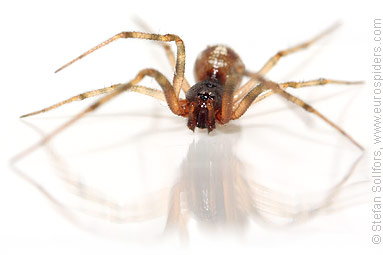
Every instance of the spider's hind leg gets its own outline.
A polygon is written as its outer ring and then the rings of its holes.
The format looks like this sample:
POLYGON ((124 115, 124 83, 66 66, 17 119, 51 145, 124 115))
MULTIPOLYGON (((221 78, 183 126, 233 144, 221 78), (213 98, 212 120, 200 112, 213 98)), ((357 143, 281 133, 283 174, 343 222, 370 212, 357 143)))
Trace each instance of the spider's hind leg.
POLYGON ((246 70, 245 75, 250 77, 251 79, 245 84, 236 91, 234 95, 234 103, 238 102, 243 96, 247 95, 256 84, 259 83, 259 79, 257 79, 258 76, 263 77, 278 63, 281 58, 289 55, 296 52, 307 48, 334 30, 340 25, 337 23, 327 29, 313 38, 309 40, 295 46, 279 51, 270 58, 258 72, 254 73, 246 70))
POLYGON ((317 41, 337 28, 337 27, 341 24, 337 23, 327 29, 313 38, 309 40, 297 45, 278 52, 265 63, 264 65, 257 73, 262 76, 266 74, 279 62, 280 58, 286 56, 303 49, 307 48, 317 41))

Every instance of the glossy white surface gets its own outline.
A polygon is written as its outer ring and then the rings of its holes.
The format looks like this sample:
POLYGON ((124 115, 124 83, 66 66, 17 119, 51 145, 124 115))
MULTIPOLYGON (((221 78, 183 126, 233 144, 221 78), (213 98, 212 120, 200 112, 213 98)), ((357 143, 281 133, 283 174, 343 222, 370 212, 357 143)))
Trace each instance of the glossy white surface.
MULTIPOLYGON (((275 96, 256 105, 239 120, 217 129, 208 136, 202 129, 193 133, 187 129, 185 119, 172 115, 164 103, 134 93, 124 94, 57 137, 49 146, 38 150, 18 164, 19 169, 38 183, 54 198, 53 202, 9 168, 7 159, 39 140, 41 135, 25 123, 30 123, 46 134, 87 106, 92 100, 74 103, 43 115, 20 121, 18 116, 50 105, 78 93, 129 80, 142 68, 153 67, 163 72, 171 79, 172 72, 160 47, 151 42, 121 40, 78 62, 57 74, 52 71, 91 47, 121 31, 140 30, 133 20, 136 15, 144 20, 158 33, 175 33, 182 37, 186 46, 186 76, 190 83, 194 82, 192 73, 195 57, 208 45, 222 43, 233 47, 250 70, 258 70, 275 52, 310 38, 336 21, 342 21, 342 27, 310 49, 282 60, 267 77, 276 81, 307 80, 323 77, 350 80, 368 80, 370 71, 372 19, 376 8, 359 3, 346 6, 325 1, 318 4, 296 2, 251 4, 219 5, 218 12, 209 10, 217 5, 206 1, 181 4, 168 1, 130 4, 126 1, 106 4, 67 2, 62 4, 40 1, 14 3, 1 9, 1 24, 8 24, 2 33, 6 35, 1 50, 3 127, 1 149, 3 169, 0 174, 2 207, 0 221, 1 254, 71 254, 90 253, 95 254, 158 253, 159 249, 164 252, 177 253, 179 233, 163 239, 163 232, 168 215, 168 205, 179 195, 181 212, 185 219, 182 237, 187 233, 190 245, 185 249, 194 252, 231 254, 240 250, 253 253, 268 250, 272 253, 291 250, 315 254, 373 250, 370 240, 369 184, 361 183, 368 179, 368 155, 360 160, 348 182, 337 187, 361 154, 355 146, 322 121, 275 96), (254 206, 255 214, 248 212, 250 200, 254 206), (121 225, 107 221, 123 221, 121 225), (220 230, 227 222, 228 230, 220 230), (288 225, 295 218, 296 225, 288 225), (186 217, 194 211, 196 216, 186 217)), ((369 148, 368 86, 330 86, 290 91, 311 104, 348 132, 365 147, 369 148)), ((153 80, 145 78, 143 85, 156 86, 153 80)))

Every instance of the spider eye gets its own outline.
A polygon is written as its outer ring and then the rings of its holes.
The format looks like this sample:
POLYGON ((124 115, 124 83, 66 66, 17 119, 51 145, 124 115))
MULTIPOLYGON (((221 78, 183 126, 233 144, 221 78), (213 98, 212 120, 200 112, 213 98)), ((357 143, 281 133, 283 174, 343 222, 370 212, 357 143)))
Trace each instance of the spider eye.
POLYGON ((211 82, 207 82, 209 83, 206 83, 206 86, 209 88, 214 88, 217 86, 213 83, 211 82))
POLYGON ((198 93, 198 98, 199 98, 204 101, 208 101, 206 100, 210 99, 214 100, 215 98, 215 96, 210 94, 211 93, 202 92, 204 93, 198 93))

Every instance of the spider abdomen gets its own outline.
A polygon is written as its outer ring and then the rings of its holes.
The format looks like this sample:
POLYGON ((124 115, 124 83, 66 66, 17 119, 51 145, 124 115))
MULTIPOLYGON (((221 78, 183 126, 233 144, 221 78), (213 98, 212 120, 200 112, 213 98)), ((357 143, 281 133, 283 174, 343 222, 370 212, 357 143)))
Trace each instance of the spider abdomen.
MULTIPOLYGON (((237 53, 228 47, 223 45, 213 45, 215 46, 210 46, 202 52, 196 60, 194 69, 196 82, 200 82, 206 80, 217 80, 220 84, 224 85, 228 76, 229 75, 234 73, 238 74, 242 74, 244 71, 244 65, 237 53)), ((240 81, 237 82, 240 83, 240 81)))

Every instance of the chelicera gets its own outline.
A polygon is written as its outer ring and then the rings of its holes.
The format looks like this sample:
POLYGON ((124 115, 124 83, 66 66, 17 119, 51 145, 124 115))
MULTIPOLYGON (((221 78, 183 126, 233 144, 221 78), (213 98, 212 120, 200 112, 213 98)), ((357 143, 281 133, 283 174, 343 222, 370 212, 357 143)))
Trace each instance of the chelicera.
POLYGON ((242 116, 251 105, 275 93, 279 94, 291 102, 314 114, 336 129, 362 150, 362 147, 349 135, 338 126, 305 102, 286 91, 285 88, 299 88, 311 86, 330 84, 357 84, 362 82, 341 81, 322 78, 308 81, 276 83, 263 77, 279 62, 280 58, 308 47, 334 29, 335 25, 310 40, 279 52, 272 56, 258 72, 249 72, 236 52, 225 45, 216 45, 207 47, 200 55, 195 63, 195 77, 197 84, 190 86, 184 75, 185 71, 185 49, 183 40, 175 34, 167 34, 163 35, 151 33, 137 32, 122 32, 101 43, 60 68, 56 72, 60 71, 80 59, 116 40, 122 38, 131 38, 151 40, 161 42, 172 66, 175 70, 172 83, 161 73, 154 69, 146 69, 139 71, 135 78, 126 83, 116 84, 112 86, 83 93, 38 111, 21 116, 25 117, 45 112, 71 102, 81 100, 103 94, 105 95, 44 138, 39 144, 43 144, 88 113, 93 111, 105 103, 122 93, 129 90, 153 97, 167 102, 169 109, 175 114, 187 118, 187 127, 194 131, 196 127, 212 132, 218 124, 223 125, 242 116), (160 86, 161 90, 152 89, 138 84, 145 76, 153 77, 160 86), (173 41, 177 47, 176 59, 168 43, 173 41), (242 79, 247 76, 249 80, 242 85, 242 79), (181 88, 185 94, 185 98, 180 98, 181 88))

